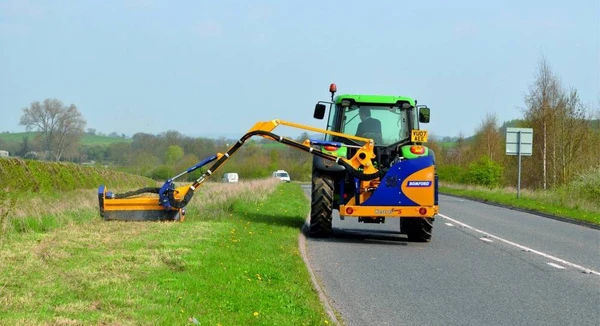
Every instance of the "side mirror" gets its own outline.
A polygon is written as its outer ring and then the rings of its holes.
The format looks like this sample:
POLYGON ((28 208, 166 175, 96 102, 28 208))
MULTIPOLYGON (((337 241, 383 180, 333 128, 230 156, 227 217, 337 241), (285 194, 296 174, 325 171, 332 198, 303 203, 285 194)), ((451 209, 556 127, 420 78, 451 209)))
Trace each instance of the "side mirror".
POLYGON ((320 120, 324 118, 326 107, 326 105, 318 103, 315 106, 313 117, 320 120))
POLYGON ((427 107, 423 107, 419 108, 419 122, 422 123, 429 123, 430 121, 430 109, 427 107))

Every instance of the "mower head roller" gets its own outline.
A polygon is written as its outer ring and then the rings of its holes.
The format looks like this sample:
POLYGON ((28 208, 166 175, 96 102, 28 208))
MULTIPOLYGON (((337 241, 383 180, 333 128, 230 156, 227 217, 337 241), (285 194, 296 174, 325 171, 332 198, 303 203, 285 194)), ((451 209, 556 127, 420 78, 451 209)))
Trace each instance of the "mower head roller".
MULTIPOLYGON (((143 188, 135 192, 124 194, 115 194, 107 189, 103 184, 98 189, 98 195, 100 215, 104 220, 145 221, 183 221, 185 216, 185 209, 172 207, 168 210, 161 202, 159 192, 161 188, 143 188)), ((173 199, 180 201, 187 191, 188 187, 181 187, 173 190, 173 199)))

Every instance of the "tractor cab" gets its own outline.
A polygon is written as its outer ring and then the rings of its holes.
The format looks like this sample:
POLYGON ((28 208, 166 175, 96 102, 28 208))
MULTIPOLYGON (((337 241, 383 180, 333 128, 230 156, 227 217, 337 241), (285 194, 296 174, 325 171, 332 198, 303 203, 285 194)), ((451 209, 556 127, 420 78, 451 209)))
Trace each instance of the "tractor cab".
MULTIPOLYGON (((379 161, 384 166, 389 166, 395 158, 412 154, 421 155, 427 155, 425 147, 416 149, 417 152, 424 151, 420 153, 410 153, 410 145, 419 145, 427 141, 427 131, 420 129, 420 124, 429 122, 430 112, 429 108, 423 105, 417 105, 417 101, 412 98, 401 96, 344 94, 335 96, 336 86, 332 83, 330 90, 332 97, 332 101, 319 101, 315 107, 314 118, 323 119, 328 106, 329 111, 326 129, 347 135, 353 135, 365 138, 373 139, 379 161)), ((324 140, 343 143, 350 146, 347 151, 348 155, 352 155, 352 145, 359 146, 363 144, 345 137, 326 134, 324 140)))

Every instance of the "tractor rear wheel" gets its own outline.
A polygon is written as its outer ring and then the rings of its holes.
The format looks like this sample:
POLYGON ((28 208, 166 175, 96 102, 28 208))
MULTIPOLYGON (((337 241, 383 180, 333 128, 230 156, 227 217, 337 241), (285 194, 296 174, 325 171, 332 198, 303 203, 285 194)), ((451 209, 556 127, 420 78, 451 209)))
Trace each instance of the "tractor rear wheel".
POLYGON ((309 230, 309 235, 312 237, 328 237, 332 232, 332 215, 334 191, 334 182, 332 176, 317 170, 313 170, 312 179, 311 204, 311 208, 309 230))
POLYGON ((430 242, 432 236, 433 220, 432 218, 402 218, 400 222, 401 228, 401 233, 406 234, 410 241, 421 242, 430 242))

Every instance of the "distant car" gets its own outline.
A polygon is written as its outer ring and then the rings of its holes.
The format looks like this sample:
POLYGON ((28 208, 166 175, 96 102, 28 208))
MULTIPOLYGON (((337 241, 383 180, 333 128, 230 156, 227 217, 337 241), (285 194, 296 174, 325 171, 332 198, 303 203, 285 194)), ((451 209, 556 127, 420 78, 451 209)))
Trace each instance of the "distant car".
POLYGON ((222 178, 222 182, 227 183, 237 183, 239 179, 239 177, 237 173, 225 173, 222 178))
POLYGON ((283 181, 290 182, 291 180, 289 175, 286 171, 282 170, 278 170, 274 172, 273 173, 273 177, 275 177, 283 181))

